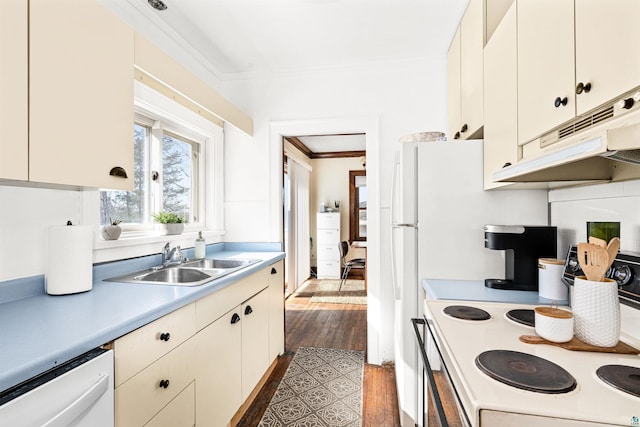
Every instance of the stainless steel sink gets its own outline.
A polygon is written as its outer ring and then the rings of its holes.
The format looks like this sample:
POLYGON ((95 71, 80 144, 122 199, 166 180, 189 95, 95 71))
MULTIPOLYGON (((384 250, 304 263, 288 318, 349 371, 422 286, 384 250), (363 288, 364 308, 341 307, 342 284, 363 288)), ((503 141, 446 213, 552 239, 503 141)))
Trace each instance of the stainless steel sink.
POLYGON ((166 267, 145 269, 126 275, 106 279, 106 281, 147 284, 185 286, 199 286, 247 267, 260 261, 256 259, 204 259, 166 267))
POLYGON ((185 263, 184 266, 189 267, 207 269, 236 269, 242 267, 248 266, 255 263, 260 260, 244 259, 203 259, 185 263))

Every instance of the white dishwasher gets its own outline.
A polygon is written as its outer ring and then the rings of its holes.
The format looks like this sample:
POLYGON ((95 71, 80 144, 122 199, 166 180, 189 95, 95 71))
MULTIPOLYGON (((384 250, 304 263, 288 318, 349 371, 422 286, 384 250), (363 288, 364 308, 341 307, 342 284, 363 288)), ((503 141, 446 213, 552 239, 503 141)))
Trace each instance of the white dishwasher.
POLYGON ((0 425, 15 427, 114 427, 114 396, 113 351, 97 348, 73 359, 55 368, 14 387, 0 394, 0 425))

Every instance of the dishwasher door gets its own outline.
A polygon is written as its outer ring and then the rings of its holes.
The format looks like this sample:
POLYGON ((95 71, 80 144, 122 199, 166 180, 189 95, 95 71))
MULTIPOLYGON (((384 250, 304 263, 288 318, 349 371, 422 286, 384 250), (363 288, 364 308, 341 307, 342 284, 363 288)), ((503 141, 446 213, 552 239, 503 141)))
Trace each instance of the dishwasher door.
POLYGON ((58 367, 10 389, 0 394, 0 424, 15 427, 114 427, 114 399, 113 350, 94 349, 58 367))

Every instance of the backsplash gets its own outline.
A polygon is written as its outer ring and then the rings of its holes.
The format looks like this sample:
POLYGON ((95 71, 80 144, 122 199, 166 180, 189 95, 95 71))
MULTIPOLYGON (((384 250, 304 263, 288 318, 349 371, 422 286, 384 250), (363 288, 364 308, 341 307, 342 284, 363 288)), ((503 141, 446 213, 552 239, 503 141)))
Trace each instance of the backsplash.
POLYGON ((628 251, 640 252, 640 180, 622 182, 591 185, 552 190, 549 191, 549 201, 551 224, 558 227, 558 257, 564 258, 570 245, 586 241, 586 223, 590 221, 620 222, 620 228, 621 250, 628 251))

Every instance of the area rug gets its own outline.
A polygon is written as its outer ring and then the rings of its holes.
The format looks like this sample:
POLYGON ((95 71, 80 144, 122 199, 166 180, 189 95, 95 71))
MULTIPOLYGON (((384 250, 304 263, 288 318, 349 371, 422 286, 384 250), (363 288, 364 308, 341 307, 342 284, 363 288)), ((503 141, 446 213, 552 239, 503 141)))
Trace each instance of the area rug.
POLYGON ((364 361, 364 352, 347 350, 306 347, 300 347, 291 362, 260 422, 259 427, 360 427, 362 423, 362 392, 364 361))
POLYGON ((320 280, 309 303, 327 303, 346 304, 367 305, 367 299, 364 280, 347 280, 340 289, 340 280, 320 280))

